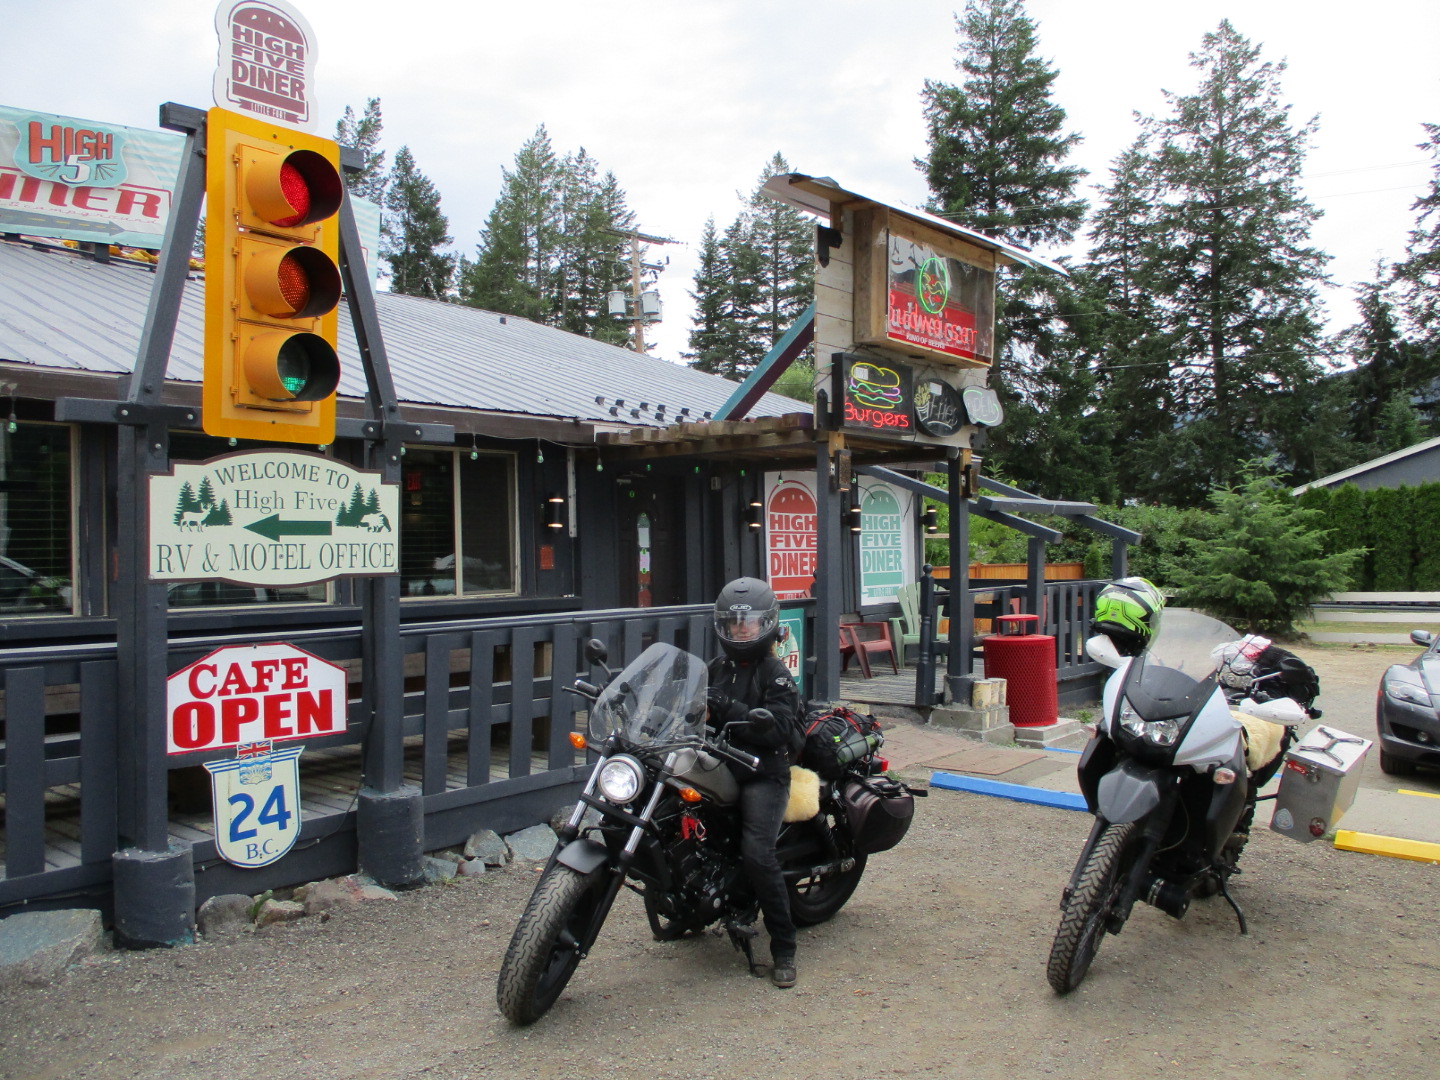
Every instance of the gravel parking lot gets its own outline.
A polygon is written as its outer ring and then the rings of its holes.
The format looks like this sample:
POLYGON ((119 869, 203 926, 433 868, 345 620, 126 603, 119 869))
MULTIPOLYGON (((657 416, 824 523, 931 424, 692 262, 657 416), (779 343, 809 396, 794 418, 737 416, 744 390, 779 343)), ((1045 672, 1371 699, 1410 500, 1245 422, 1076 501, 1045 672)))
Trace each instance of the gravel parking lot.
MULTIPOLYGON (((830 924, 801 932, 800 985, 784 992, 750 976, 726 940, 709 936, 672 943, 651 941, 638 899, 627 894, 558 1006, 531 1029, 510 1028, 494 1007, 494 980, 502 952, 536 875, 524 866, 246 935, 232 943, 95 957, 48 988, 0 988, 0 1075, 17 1080, 268 1077, 272 1080, 630 1077, 691 1078, 781 1074, 842 1080, 891 1076, 1060 1077, 1155 1074, 1178 1077, 1431 1078, 1440 1047, 1433 1005, 1440 980, 1440 867, 1343 852, 1257 830, 1233 889, 1252 927, 1243 938, 1223 900, 1198 901, 1182 922, 1140 905, 1122 936, 1106 938, 1086 984, 1064 999, 1048 990, 1044 968, 1063 886, 1089 825, 1082 814, 936 789, 901 847, 875 857, 855 898, 830 924)), ((1329 720, 1359 706, 1396 649, 1358 659, 1351 651, 1321 668, 1329 720)))

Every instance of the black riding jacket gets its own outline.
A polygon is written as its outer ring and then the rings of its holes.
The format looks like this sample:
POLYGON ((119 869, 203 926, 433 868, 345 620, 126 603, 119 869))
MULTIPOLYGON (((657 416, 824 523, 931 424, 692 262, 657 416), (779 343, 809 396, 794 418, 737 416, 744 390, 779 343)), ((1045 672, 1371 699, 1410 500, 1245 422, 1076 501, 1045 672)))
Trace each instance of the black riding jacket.
POLYGON ((743 722, 751 708, 766 708, 776 717, 774 726, 762 732, 751 731, 747 725, 731 729, 730 741, 735 747, 760 757, 760 774, 778 778, 788 778, 789 768, 803 740, 800 730, 801 720, 798 691, 787 667, 775 655, 767 654, 755 662, 731 660, 725 657, 716 658, 709 665, 710 685, 728 695, 732 701, 723 716, 712 716, 711 722, 717 729, 726 722, 743 722))

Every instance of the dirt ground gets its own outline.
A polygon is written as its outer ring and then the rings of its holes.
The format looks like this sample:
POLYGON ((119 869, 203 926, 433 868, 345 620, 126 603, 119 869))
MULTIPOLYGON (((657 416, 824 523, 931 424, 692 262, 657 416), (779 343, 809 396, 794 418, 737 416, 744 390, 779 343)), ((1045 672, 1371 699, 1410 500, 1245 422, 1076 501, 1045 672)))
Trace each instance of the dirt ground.
MULTIPOLYGON (((559 1004, 533 1028, 513 1029, 496 1011, 493 986, 501 955, 536 875, 523 866, 332 916, 264 930, 231 943, 96 957, 49 988, 11 987, 0 992, 0 1075, 10 1080, 182 1080, 261 1076, 270 1080, 654 1077, 660 1078, 961 1076, 1012 1080, 1152 1074, 1177 1077, 1431 1078, 1440 1047, 1433 1002, 1440 979, 1440 867, 1336 851, 1324 842, 1303 845, 1257 829, 1232 890, 1251 922, 1245 938, 1222 900, 1198 901, 1182 922, 1140 904, 1122 936, 1106 938, 1085 985, 1064 999, 1050 992, 1044 971, 1062 888, 1089 826, 1085 815, 938 789, 918 806, 915 825, 901 847, 875 857, 854 899, 831 923, 801 932, 799 986, 783 992, 750 975, 727 941, 709 936, 672 943, 652 942, 638 899, 626 893, 559 1004)), ((1372 699, 1380 670, 1414 649, 1318 649, 1328 720, 1338 725, 1372 699)))

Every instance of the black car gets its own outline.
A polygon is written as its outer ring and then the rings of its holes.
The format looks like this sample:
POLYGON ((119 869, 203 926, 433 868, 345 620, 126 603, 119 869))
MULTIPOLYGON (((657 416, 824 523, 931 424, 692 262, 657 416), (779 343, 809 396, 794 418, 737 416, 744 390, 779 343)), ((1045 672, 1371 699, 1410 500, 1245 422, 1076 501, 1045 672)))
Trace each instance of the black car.
POLYGON ((1440 767, 1440 714, 1436 711, 1440 698, 1440 640, 1429 631, 1417 629, 1410 633, 1411 641, 1426 647, 1426 651, 1408 664, 1390 666, 1383 675, 1377 696, 1377 725, 1379 737, 1379 763, 1383 772, 1392 776, 1411 775, 1418 765, 1440 767))

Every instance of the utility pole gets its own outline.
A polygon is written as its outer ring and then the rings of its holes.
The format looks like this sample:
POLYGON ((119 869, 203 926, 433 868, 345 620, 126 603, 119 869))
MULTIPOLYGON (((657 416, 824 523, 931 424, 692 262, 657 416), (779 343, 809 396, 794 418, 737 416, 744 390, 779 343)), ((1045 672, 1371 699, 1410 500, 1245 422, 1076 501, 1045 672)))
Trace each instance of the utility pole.
POLYGON ((643 355, 646 351, 644 328, 648 322, 660 320, 661 314, 658 292, 643 290, 643 272, 647 270, 658 272, 663 269, 663 264, 641 262, 641 244, 672 244, 677 242, 673 239, 644 234, 636 230, 609 230, 612 234, 628 239, 630 243, 631 283, 630 294, 627 298, 621 289, 609 293, 609 314, 631 320, 634 350, 643 355))

